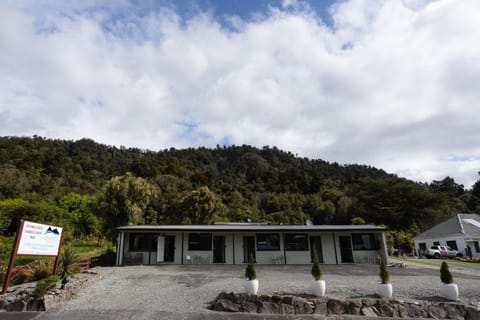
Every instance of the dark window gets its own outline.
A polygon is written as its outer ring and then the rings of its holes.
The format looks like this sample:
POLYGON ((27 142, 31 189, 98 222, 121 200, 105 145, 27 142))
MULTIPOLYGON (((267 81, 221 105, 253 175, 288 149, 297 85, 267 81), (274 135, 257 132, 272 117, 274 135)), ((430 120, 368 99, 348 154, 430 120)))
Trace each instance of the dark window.
POLYGON ((291 251, 307 251, 308 249, 308 239, 306 234, 286 234, 285 236, 286 250, 291 251))
POLYGON ((352 234, 353 250, 376 250, 375 240, 373 234, 352 234))
POLYGON ((139 251, 156 251, 157 249, 157 243, 158 235, 156 234, 148 234, 132 233, 131 235, 130 233, 129 244, 129 250, 130 252, 139 251))
POLYGON ((280 250, 280 239, 279 234, 257 234, 256 238, 257 240, 257 250, 262 251, 273 251, 280 250))
POLYGON ((434 241, 433 244, 433 246, 439 246, 440 244, 440 242, 436 241, 434 241))
POLYGON ((419 246, 420 250, 426 251, 425 250, 427 249, 426 244, 427 243, 419 243, 419 246))
POLYGON ((446 241, 447 247, 448 245, 451 249, 458 250, 457 244, 456 241, 452 240, 453 241, 446 241))
POLYGON ((480 253, 480 248, 479 241, 475 241, 474 243, 475 251, 478 253, 480 253))
POLYGON ((191 251, 196 251, 194 250, 201 251, 210 251, 212 248, 211 234, 203 233, 191 233, 189 234, 189 238, 188 249, 191 251))

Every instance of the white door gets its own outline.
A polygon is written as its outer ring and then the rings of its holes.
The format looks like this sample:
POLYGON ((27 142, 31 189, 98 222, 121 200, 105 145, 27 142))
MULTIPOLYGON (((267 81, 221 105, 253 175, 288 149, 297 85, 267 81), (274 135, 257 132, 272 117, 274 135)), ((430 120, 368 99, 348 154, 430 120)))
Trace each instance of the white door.
POLYGON ((157 263, 162 262, 164 262, 165 241, 165 237, 163 236, 158 236, 157 245, 157 263))

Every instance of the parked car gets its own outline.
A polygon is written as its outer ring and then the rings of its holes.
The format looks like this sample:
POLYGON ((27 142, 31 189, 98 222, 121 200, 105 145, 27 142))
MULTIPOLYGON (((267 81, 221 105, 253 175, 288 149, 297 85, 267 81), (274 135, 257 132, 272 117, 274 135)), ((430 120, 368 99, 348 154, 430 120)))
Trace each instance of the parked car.
POLYGON ((456 250, 455 250, 448 246, 439 245, 435 245, 430 248, 423 251, 422 254, 428 258, 433 258, 437 259, 444 258, 450 258, 461 257, 462 255, 461 253, 456 250))

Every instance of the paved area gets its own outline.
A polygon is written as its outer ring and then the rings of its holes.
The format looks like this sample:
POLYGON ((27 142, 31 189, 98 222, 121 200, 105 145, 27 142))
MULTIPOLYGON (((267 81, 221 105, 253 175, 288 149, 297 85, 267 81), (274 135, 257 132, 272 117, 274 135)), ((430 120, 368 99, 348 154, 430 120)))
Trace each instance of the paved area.
MULTIPOLYGON (((369 319, 350 316, 335 317, 309 316, 273 316, 219 313, 206 309, 207 305, 222 291, 242 292, 243 288, 243 280, 244 266, 218 265, 195 265, 181 266, 166 265, 162 266, 140 266, 100 268, 103 279, 82 290, 78 297, 53 311, 32 315, 32 318, 43 320, 67 319, 289 319, 369 319)), ((378 277, 378 265, 322 265, 323 277, 327 285, 327 296, 336 298, 359 297, 373 297, 378 277)), ((438 300, 439 272, 436 267, 407 263, 407 268, 388 268, 394 289, 394 299, 438 300)), ((257 267, 257 276, 260 282, 260 293, 307 293, 310 280, 310 266, 303 265, 297 266, 261 266, 257 267)), ((459 267, 451 265, 451 270, 460 289, 461 300, 468 302, 480 301, 480 273, 477 269, 463 266, 459 267)))

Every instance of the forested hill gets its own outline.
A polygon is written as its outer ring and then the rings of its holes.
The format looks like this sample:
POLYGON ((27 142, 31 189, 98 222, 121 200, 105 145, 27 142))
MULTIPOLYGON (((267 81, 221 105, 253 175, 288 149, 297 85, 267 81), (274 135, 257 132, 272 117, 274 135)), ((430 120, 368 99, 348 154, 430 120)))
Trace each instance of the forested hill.
POLYGON ((480 200, 480 182, 476 183, 473 190, 466 190, 449 177, 429 184, 420 184, 389 174, 382 170, 362 165, 345 165, 301 158, 273 147, 256 148, 249 146, 238 146, 176 150, 170 149, 157 152, 128 148, 106 146, 87 139, 76 141, 53 140, 36 137, 30 138, 2 137, 0 143, 0 231, 7 235, 18 218, 33 215, 35 219, 58 221, 69 226, 75 234, 111 233, 115 226, 130 223, 210 223, 216 220, 241 221, 248 219, 273 223, 304 223, 308 218, 318 224, 348 224, 352 221, 387 225, 393 230, 424 229, 458 212, 478 211, 480 200))

